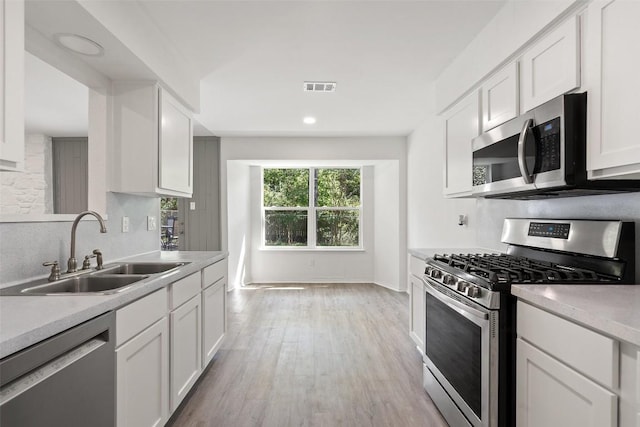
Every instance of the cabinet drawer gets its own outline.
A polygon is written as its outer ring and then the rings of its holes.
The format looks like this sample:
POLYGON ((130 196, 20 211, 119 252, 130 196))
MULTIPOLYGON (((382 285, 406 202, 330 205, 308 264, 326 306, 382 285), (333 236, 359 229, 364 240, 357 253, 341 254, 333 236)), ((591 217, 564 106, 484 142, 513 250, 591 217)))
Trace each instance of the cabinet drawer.
POLYGON ((517 308, 517 330, 518 336, 535 345, 575 369, 590 377, 601 384, 612 389, 617 388, 619 375, 619 343, 615 340, 544 311, 518 301, 517 308))
POLYGON ((175 282, 170 286, 171 292, 171 309, 175 309, 196 295, 201 291, 201 273, 197 272, 175 282))
POLYGON ((210 285, 216 282, 221 278, 227 275, 227 260, 225 259, 203 268, 203 276, 202 287, 206 288, 210 285))
POLYGON ((116 311, 116 348, 124 343, 167 314, 167 292, 165 287, 116 311))

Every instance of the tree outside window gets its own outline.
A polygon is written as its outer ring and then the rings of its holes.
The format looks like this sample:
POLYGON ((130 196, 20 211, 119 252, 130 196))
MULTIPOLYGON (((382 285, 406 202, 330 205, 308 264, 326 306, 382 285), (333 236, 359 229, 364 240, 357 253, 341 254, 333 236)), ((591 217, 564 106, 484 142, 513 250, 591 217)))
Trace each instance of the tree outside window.
POLYGON ((265 246, 316 247, 356 247, 360 246, 361 190, 361 170, 353 168, 264 168, 263 172, 263 191, 264 237, 265 246))

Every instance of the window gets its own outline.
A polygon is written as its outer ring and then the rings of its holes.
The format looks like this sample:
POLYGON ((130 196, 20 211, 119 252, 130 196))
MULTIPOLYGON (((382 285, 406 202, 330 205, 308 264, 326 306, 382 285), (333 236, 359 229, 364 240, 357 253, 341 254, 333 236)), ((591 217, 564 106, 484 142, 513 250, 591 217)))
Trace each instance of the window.
POLYGON ((361 211, 361 168, 263 168, 263 229, 264 247, 303 247, 308 248, 331 247, 360 247, 361 211))

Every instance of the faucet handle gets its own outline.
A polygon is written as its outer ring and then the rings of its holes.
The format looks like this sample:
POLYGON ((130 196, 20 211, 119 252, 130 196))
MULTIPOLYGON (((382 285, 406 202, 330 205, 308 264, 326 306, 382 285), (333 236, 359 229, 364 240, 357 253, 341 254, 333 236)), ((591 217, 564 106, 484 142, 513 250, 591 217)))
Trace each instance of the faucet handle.
POLYGON ((96 255, 86 255, 84 258, 84 260, 82 266, 82 270, 85 270, 90 269, 90 259, 96 257, 96 255))
POLYGON ((55 281, 60 279, 60 269, 58 265, 58 261, 53 261, 49 262, 45 262, 41 265, 46 266, 51 266, 51 270, 50 274, 48 278, 48 281, 55 281))
POLYGON ((103 269, 103 256, 101 251, 99 250, 101 249, 95 249, 91 252, 97 257, 97 265, 96 269, 99 270, 103 269))

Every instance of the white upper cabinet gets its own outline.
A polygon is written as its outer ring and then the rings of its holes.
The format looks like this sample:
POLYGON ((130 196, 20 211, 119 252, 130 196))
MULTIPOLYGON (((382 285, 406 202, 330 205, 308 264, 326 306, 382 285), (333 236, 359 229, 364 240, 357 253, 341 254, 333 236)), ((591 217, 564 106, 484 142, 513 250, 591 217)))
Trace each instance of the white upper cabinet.
POLYGON ((0 138, 0 170, 21 170, 24 166, 24 51, 25 47, 24 38, 25 31, 24 20, 24 0, 0 0, 0 138))
POLYGON ((147 195, 164 195, 186 197, 192 197, 193 150, 192 121, 190 112, 156 83, 142 82, 114 82, 114 140, 112 186, 111 191, 147 195))
POLYGON ((579 18, 576 16, 569 19, 559 27, 536 43, 523 54, 520 68, 521 78, 520 82, 521 92, 521 111, 525 112, 571 90, 575 89, 580 86, 580 54, 579 31, 579 18))
POLYGON ((517 62, 513 62, 495 74, 489 79, 483 83, 481 90, 482 108, 482 127, 483 131, 487 131, 517 116, 518 114, 518 66, 517 62))
POLYGON ((479 92, 475 90, 469 95, 460 101, 449 110, 443 114, 444 134, 444 185, 443 192, 445 196, 467 196, 471 194, 472 180, 472 139, 479 135, 480 125, 480 113, 479 92))
POLYGON ((638 106, 640 95, 640 80, 637 73, 640 68, 640 27, 638 19, 640 15, 640 2, 634 1, 614 0, 612 1, 595 1, 590 4, 587 11, 586 54, 586 77, 588 96, 588 170, 592 178, 610 178, 635 179, 640 178, 640 140, 638 136, 637 127, 640 120, 640 110, 638 106))

